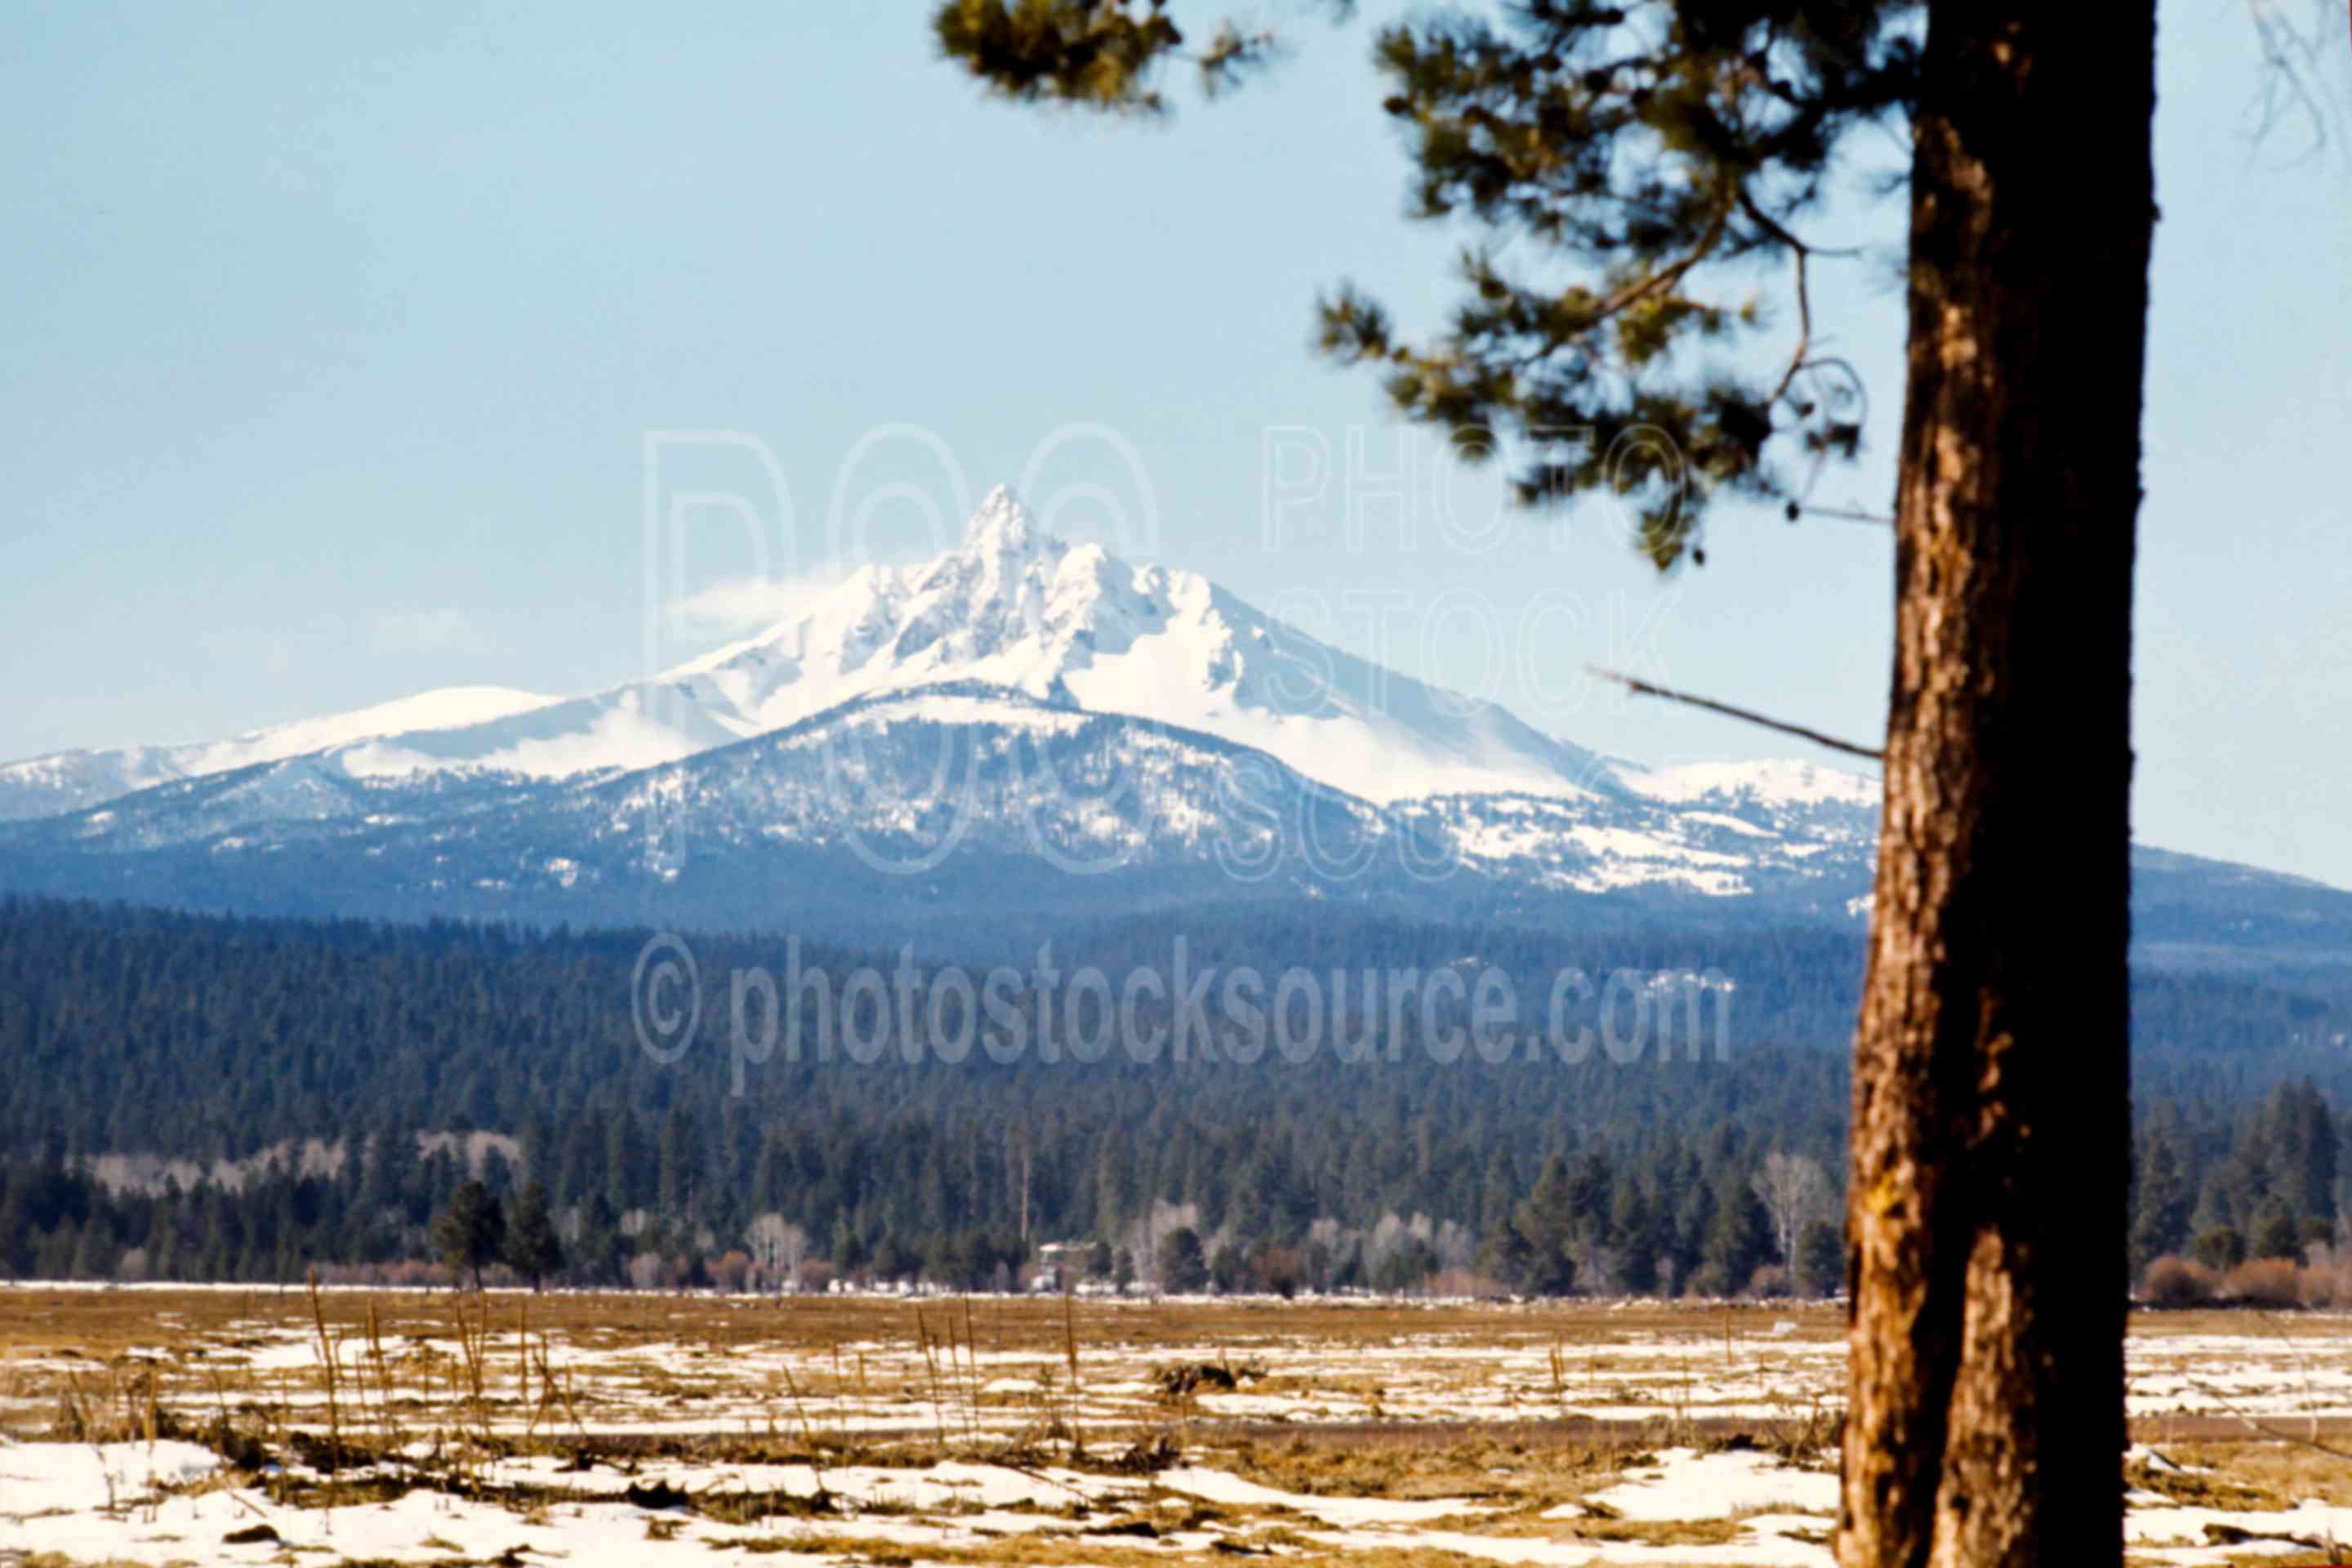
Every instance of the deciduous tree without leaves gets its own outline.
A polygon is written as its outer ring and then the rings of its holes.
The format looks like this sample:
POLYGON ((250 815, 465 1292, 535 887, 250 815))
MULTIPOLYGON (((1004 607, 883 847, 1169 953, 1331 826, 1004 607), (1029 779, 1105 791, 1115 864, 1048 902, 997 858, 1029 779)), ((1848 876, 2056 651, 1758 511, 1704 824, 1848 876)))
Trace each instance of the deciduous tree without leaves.
POLYGON ((1754 1189, 1770 1216, 1777 1249, 1781 1261, 1794 1272, 1799 1267, 1798 1240, 1808 1223, 1827 1213, 1834 1203, 1834 1193, 1820 1163, 1804 1156, 1775 1152, 1767 1155, 1753 1179, 1754 1189))

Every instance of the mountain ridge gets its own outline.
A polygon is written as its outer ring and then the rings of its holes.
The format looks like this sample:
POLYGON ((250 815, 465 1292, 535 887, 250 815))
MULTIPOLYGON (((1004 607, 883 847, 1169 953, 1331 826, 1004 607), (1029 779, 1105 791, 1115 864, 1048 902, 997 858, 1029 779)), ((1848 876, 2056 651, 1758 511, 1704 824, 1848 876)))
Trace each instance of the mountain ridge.
MULTIPOLYGON (((1676 803, 1645 797, 1477 793, 1375 804, 1303 777, 1271 754, 1218 736, 972 681, 871 693, 770 733, 635 772, 553 781, 462 773, 357 779, 307 756, 162 786, 71 816, 0 826, 0 885, 23 891, 257 913, 811 931, 877 941, 970 942, 976 920, 994 938, 1018 942, 1150 909, 1177 911, 1273 900, 1362 916, 1580 934, 1654 922, 1693 931, 1801 924, 1860 932, 1867 918, 1877 813, 1829 791, 1719 787, 1676 803)), ((2147 942, 2187 964, 2238 964, 2262 953, 2324 963, 2352 954, 2352 896, 2247 868, 2136 850, 2135 906, 2147 942)))
MULTIPOLYGON (((1139 909, 1278 898, 1369 913, 1569 931, 1649 918, 1706 924, 1792 921, 1859 931, 1870 905, 1880 787, 1874 778, 1802 762, 1706 763, 1647 769, 1542 735, 1499 707, 1442 692, 1307 638, 1200 577, 1045 536, 1002 489, 975 514, 960 546, 916 568, 868 567, 785 621, 646 680, 566 700, 479 687, 247 735, 142 768, 117 752, 114 777, 141 786, 77 808, 0 822, 0 888, 253 911, 763 927, 781 918, 827 930, 959 931, 981 910, 1008 931, 1139 909), (413 715, 469 721, 359 734, 413 715)), ((2294 878, 2135 847, 2135 910, 2145 940, 2199 962, 2271 951, 2352 957, 2352 895, 2294 878)))

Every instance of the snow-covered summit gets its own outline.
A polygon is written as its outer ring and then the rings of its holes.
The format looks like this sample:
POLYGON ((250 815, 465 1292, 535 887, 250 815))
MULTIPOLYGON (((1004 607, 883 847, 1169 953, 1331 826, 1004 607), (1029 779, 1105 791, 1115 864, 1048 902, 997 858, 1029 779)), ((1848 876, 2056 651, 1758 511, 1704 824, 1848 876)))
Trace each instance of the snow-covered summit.
POLYGON ((1024 554, 1039 543, 1056 550, 1062 548, 1060 541, 1038 534, 1024 505, 1010 485, 1000 484, 990 490, 967 523, 961 553, 973 557, 1024 554))
MULTIPOLYGON (((1380 668, 1276 620, 1193 573, 1122 561, 1095 543, 1073 543, 1045 531, 1009 487, 991 490, 955 546, 918 566, 868 565, 761 634, 639 681, 564 701, 477 688, 296 727, 257 750, 247 736, 212 751, 184 747, 168 768, 148 765, 138 749, 102 754, 74 797, 0 802, 0 815, 29 816, 86 805, 155 782, 320 750, 352 776, 393 777, 457 768, 552 778, 656 766, 795 723, 854 699, 953 682, 1001 686, 1040 700, 1200 731, 1267 752, 1308 779, 1380 803, 1444 794, 1623 795, 1615 769, 1588 752, 1540 733, 1505 710, 1380 668)), ((37 772, 58 759, 39 759, 0 773, 37 772)))
POLYGON ((1378 802, 1439 793, 1615 791, 1612 771, 1591 754, 1542 735, 1496 705, 1457 696, 1370 665, 1288 627, 1192 573, 1125 562, 1094 543, 1073 544, 1037 528, 1016 496, 1001 486, 980 506, 958 547, 914 569, 867 568, 796 616, 723 653, 670 672, 703 710, 735 714, 748 733, 774 730, 856 697, 954 681, 999 685, 1037 698, 1194 729, 1267 751, 1307 777, 1378 802))

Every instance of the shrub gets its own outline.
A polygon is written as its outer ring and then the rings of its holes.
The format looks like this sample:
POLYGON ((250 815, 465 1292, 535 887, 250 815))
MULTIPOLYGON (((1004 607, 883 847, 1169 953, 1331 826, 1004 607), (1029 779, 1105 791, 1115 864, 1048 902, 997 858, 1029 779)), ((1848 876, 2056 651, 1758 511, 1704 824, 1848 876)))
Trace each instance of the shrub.
POLYGON ((2300 1304, 2300 1269, 2293 1260, 2284 1258, 2265 1258, 2243 1263, 2230 1270, 2222 1281, 2223 1291, 2231 1300, 2251 1305, 2272 1307, 2289 1307, 2300 1304))
POLYGON ((1507 1294, 1501 1285, 1486 1276, 1466 1268, 1443 1268, 1431 1275, 1425 1284, 1425 1290, 1437 1297, 1489 1300, 1499 1299, 1507 1294))
POLYGON ((1769 1264, 1758 1268, 1749 1278, 1744 1294, 1749 1299, 1770 1300, 1784 1298, 1791 1294, 1789 1270, 1779 1265, 1769 1264))
POLYGON ((2175 1256, 2164 1256, 2151 1261, 2142 1278, 2140 1299, 2150 1305, 2170 1307, 2196 1305, 2212 1300, 2217 1285, 2213 1272, 2202 1264, 2175 1256))
POLYGON ((1291 1247, 1269 1245, 1262 1247, 1252 1258, 1246 1268, 1254 1288, 1262 1292, 1276 1294, 1286 1300, 1294 1299, 1305 1280, 1305 1264, 1300 1250, 1291 1247))
POLYGON ((751 1268, 751 1258, 740 1250, 730 1250, 709 1265, 709 1276, 717 1289, 729 1294, 740 1294, 744 1290, 751 1268))
POLYGON ((1691 1273, 1684 1287, 1685 1296, 1714 1300, 1728 1299, 1734 1292, 1737 1284, 1719 1259, 1702 1264, 1691 1273))
POLYGON ((2352 1263, 2336 1261, 2330 1247, 2322 1244, 2312 1247, 2313 1258, 2301 1271, 2299 1277, 2300 1300, 2304 1306, 2316 1308, 2338 1306, 2352 1300, 2352 1263))

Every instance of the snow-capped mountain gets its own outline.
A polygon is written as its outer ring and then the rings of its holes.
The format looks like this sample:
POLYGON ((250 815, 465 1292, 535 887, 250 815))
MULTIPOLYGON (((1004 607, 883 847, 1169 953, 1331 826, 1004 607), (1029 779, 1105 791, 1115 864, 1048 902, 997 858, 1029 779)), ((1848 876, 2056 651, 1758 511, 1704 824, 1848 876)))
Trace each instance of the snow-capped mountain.
POLYGON ((858 697, 958 680, 1000 687, 1092 712, 1130 715, 1205 733, 1267 752, 1310 779, 1374 802, 1461 792, 1622 793, 1607 765, 1589 752, 1540 734, 1498 706, 1450 694, 1373 666, 1285 626, 1192 573, 1125 563, 1094 544, 1074 545, 1038 531, 1010 490, 999 487, 974 515, 961 547, 911 572, 869 567, 794 620, 670 673, 705 710, 737 715, 749 734, 772 730, 858 697))
POLYGON ((1853 812, 1790 831, 1753 799, 1692 813, 1633 793, 1466 793, 1380 804, 1320 784, 1266 752, 1180 725, 1083 710, 1062 689, 1042 698, 1011 687, 961 680, 860 696, 766 734, 644 770, 562 781, 454 770, 354 777, 328 752, 165 784, 80 813, 0 827, 0 887, 254 910, 772 927, 971 938, 979 910, 989 938, 1145 907, 1296 899, 1401 917, 1586 926, 1641 909, 1717 923, 1790 917, 1850 926, 1846 906, 1867 879, 1869 814, 1853 812))
POLYGON ((999 487, 975 514, 960 546, 919 568, 866 567, 793 617, 751 638, 644 680, 565 701, 478 688, 472 711, 447 692, 205 747, 68 753, 0 767, 0 819, 54 815, 164 782, 325 750, 322 766, 359 778, 395 778, 457 768, 543 780, 653 767, 793 724, 852 699, 961 681, 1001 687, 1092 711, 1155 720, 1265 751, 1315 781, 1377 803, 1450 792, 1623 793, 1609 767, 1593 754, 1540 733, 1495 704, 1461 698, 1373 666, 1277 622, 1194 574, 1121 562, 1093 544, 1074 545, 1036 530, 1017 498, 999 487))
MULTIPOLYGON (((999 490, 954 550, 917 569, 868 568, 783 624, 650 679, 567 700, 469 688, 200 746, 71 753, 1 770, 0 889, 257 911, 809 930, 838 936, 998 942, 1143 910, 1283 899, 1418 921, 1581 931, 1633 921, 1677 927, 1801 921, 1859 932, 1868 905, 1880 786, 1869 777, 1798 763, 1720 763, 1643 771, 1540 734, 1507 712, 1374 668, 1285 626, 1200 577, 1047 538, 999 490)), ((2143 849, 2135 860, 2138 930, 2178 951, 2352 952, 2352 893, 2143 849)))
MULTIPOLYGON (((1869 894, 1876 815, 1851 777, 1780 764, 1680 781, 1683 801, 1646 795, 1466 793, 1380 804, 1322 786, 1267 753, 1202 732, 971 681, 856 697, 781 730, 644 770, 547 781, 455 769, 356 778, 323 752, 167 784, 76 814, 0 826, 0 889, 253 912, 794 931, 887 944, 916 939, 946 952, 998 951, 1138 912, 1279 903, 1432 925, 1507 926, 1559 932, 1801 924, 1861 933, 1869 894)), ((2191 963, 2263 952, 2307 960, 2352 954, 2352 894, 2259 871, 2141 850, 2135 855, 2135 928, 2145 942, 2191 963)))

